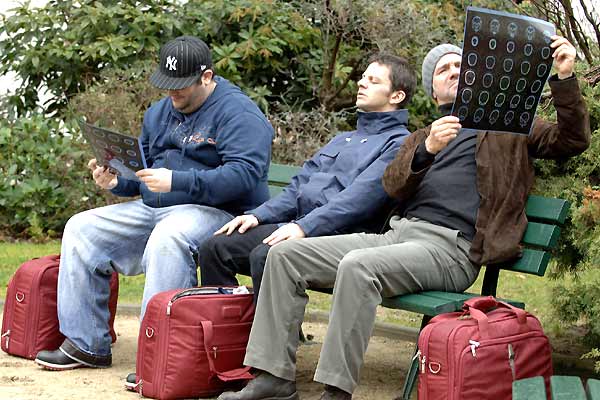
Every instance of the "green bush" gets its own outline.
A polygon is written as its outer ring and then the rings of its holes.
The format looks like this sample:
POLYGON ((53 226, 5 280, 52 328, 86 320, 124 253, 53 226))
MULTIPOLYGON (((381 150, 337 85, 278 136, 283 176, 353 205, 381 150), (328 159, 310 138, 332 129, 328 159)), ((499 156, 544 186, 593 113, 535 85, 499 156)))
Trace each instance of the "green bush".
POLYGON ((5 119, 0 119, 0 195, 0 237, 27 237, 39 240, 58 235, 62 230, 67 219, 76 212, 106 203, 106 198, 96 189, 86 165, 89 158, 86 153, 87 150, 78 138, 74 138, 66 134, 68 126, 62 126, 59 122, 38 116, 27 118, 21 118, 13 124, 8 124, 5 119))
MULTIPOLYGON (((552 305, 556 318, 566 327, 576 324, 586 327, 585 341, 591 346, 598 347, 600 342, 600 282, 590 271, 600 266, 600 190, 600 132, 600 85, 591 86, 580 79, 582 89, 590 114, 592 137, 590 148, 577 157, 561 161, 536 161, 537 174, 536 191, 544 195, 565 198, 572 202, 571 215, 564 229, 551 273, 555 283, 552 288, 552 305)), ((543 117, 551 119, 555 118, 554 108, 541 105, 539 112, 543 117)), ((590 353, 590 358, 597 358, 597 351, 590 353)), ((580 77, 584 75, 580 68, 578 72, 580 77)), ((600 361, 597 366, 600 370, 600 361)))
POLYGON ((21 79, 22 83, 16 94, 10 97, 10 110, 21 116, 35 110, 38 99, 38 91, 44 86, 52 97, 44 107, 46 113, 64 110, 69 98, 79 92, 100 77, 100 71, 107 67, 128 67, 137 60, 154 57, 164 39, 181 34, 181 22, 176 12, 181 8, 171 1, 159 0, 141 2, 133 0, 120 1, 106 0, 50 0, 43 8, 28 9, 29 3, 25 2, 14 10, 14 16, 1 16, 0 33, 6 35, 0 41, 0 75, 12 71, 21 79))

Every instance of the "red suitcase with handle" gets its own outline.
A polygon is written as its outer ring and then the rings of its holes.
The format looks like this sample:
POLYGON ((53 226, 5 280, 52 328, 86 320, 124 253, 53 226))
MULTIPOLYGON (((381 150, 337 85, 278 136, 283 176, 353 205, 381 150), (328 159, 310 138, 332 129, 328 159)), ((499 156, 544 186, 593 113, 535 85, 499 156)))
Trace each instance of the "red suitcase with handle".
POLYGON ((472 298, 464 303, 464 312, 442 314, 435 317, 424 328, 419 335, 417 356, 419 361, 418 400, 510 400, 512 396, 512 381, 537 376, 543 376, 548 390, 550 377, 552 373, 551 347, 537 318, 523 310, 495 300, 492 296, 472 298))
POLYGON ((232 294, 232 288, 201 287, 168 291, 157 294, 150 299, 139 331, 136 367, 136 383, 135 390, 143 396, 159 399, 171 399, 209 397, 228 389, 228 382, 243 379, 252 379, 247 369, 242 366, 254 313, 253 294, 232 294))
MULTIPOLYGON (((57 313, 57 287, 60 255, 50 255, 28 261, 21 265, 10 280, 8 284, 3 313, 2 327, 0 344, 3 351, 10 354, 30 359, 34 359, 38 352, 42 350, 57 350, 65 338, 60 332, 57 313)), ((118 294, 118 273, 113 273, 110 283, 111 291, 109 303, 110 315, 110 333, 114 343, 117 338, 113 327, 116 310, 118 294)))

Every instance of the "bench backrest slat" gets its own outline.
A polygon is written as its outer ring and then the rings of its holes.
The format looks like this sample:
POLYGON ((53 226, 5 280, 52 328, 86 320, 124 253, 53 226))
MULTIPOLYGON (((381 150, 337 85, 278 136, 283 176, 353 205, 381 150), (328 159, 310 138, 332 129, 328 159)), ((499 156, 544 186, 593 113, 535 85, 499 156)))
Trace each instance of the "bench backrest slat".
POLYGON ((551 198, 534 195, 529 195, 526 205, 526 214, 528 218, 533 221, 537 220, 554 224, 564 224, 570 208, 570 204, 567 200, 555 198, 551 198))
POLYGON ((269 185, 278 186, 287 186, 291 181, 292 177, 296 175, 300 171, 300 167, 293 166, 280 164, 275 164, 270 164, 268 176, 269 185))
POLYGON ((522 257, 511 265, 500 268, 507 270, 523 273, 536 275, 540 276, 544 276, 550 259, 550 252, 534 249, 524 248, 522 257))
POLYGON ((545 224, 534 222, 529 222, 526 231, 522 240, 522 243, 528 246, 540 247, 544 249, 553 249, 556 245, 561 232, 560 226, 545 224))

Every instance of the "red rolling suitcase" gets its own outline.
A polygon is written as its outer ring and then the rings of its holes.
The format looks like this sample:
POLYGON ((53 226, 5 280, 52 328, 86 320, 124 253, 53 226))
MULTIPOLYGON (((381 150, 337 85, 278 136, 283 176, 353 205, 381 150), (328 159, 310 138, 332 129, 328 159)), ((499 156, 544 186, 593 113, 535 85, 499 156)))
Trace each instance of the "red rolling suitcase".
POLYGON ((418 346, 419 367, 418 400, 510 400, 512 396, 512 381, 519 379, 543 375, 548 390, 550 377, 552 373, 551 347, 537 318, 525 311, 494 299, 492 296, 472 298, 464 303, 464 312, 442 314, 435 317, 424 328, 419 335, 418 346))
MULTIPOLYGON (((42 350, 56 350, 61 345, 65 338, 60 332, 57 314, 57 287, 59 264, 59 255, 51 255, 24 262, 9 281, 4 306, 0 345, 3 351, 10 354, 30 359, 34 359, 38 352, 42 350)), ((110 322, 112 341, 116 342, 116 335, 113 328, 116 311, 118 292, 118 273, 113 273, 110 283, 111 291, 109 303, 110 315, 110 322)))
POLYGON ((225 390, 229 381, 252 378, 247 368, 243 368, 243 361, 254 314, 253 294, 232 294, 232 288, 201 287, 188 289, 171 290, 157 294, 150 299, 139 331, 136 367, 136 389, 142 396, 160 399, 171 399, 209 397, 225 390))

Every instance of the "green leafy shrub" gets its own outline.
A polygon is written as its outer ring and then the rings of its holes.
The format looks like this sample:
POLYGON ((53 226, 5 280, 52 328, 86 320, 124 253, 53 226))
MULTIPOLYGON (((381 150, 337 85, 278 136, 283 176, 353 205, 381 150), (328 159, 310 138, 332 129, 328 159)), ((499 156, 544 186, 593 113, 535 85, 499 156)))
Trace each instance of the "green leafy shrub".
MULTIPOLYGON (((592 138, 590 148, 577 157, 561 161, 536 161, 537 176, 536 191, 544 195, 565 198, 572 202, 571 215, 564 229, 551 273, 556 282, 552 290, 552 307, 558 320, 564 322, 564 327, 574 323, 587 327, 586 342, 590 345, 597 347, 600 342, 600 282, 597 272, 600 261, 600 174, 600 91, 600 85, 591 86, 580 79, 582 89, 590 115, 592 138)), ((539 112, 543 117, 551 119, 555 118, 554 108, 541 105, 539 112)), ((580 68, 578 72, 580 77, 584 75, 580 68)))
POLYGON ((86 165, 89 158, 81 141, 66 134, 67 126, 60 126, 59 122, 38 116, 18 120, 13 124, 8 124, 6 120, 0 119, 0 195, 0 236, 15 237, 28 237, 39 240, 58 235, 62 230, 67 219, 76 212, 106 203, 106 198, 96 189, 86 165))
POLYGON ((38 100, 38 91, 45 86, 51 98, 44 106, 44 112, 50 113, 64 109, 70 97, 86 88, 90 83, 99 78, 99 72, 106 67, 128 67, 138 60, 154 57, 164 39, 176 36, 181 33, 181 22, 176 12, 181 8, 172 1, 158 0, 141 2, 132 0, 121 1, 103 0, 50 0, 44 7, 29 9, 27 1, 14 10, 14 15, 9 17, 1 16, 0 32, 7 36, 0 41, 0 75, 12 71, 21 79, 22 83, 16 94, 10 97, 10 105, 20 116, 34 110, 38 100))

